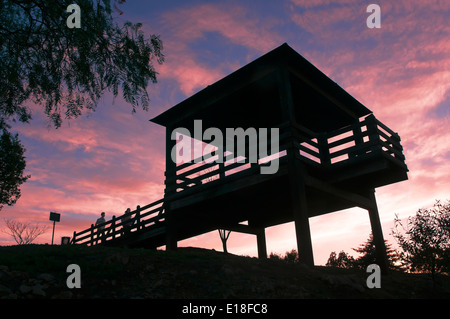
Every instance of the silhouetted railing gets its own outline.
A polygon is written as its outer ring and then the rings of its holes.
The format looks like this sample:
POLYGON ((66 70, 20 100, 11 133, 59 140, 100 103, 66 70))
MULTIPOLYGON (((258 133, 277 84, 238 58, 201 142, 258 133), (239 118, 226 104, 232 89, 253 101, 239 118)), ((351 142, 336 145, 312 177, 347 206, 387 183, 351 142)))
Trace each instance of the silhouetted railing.
MULTIPOLYGON (((368 115, 365 119, 356 123, 331 132, 317 134, 300 125, 284 123, 278 126, 280 130, 279 152, 263 158, 259 158, 257 163, 252 163, 246 158, 224 150, 222 163, 216 163, 218 150, 213 150, 190 162, 181 164, 176 166, 175 172, 166 173, 166 194, 176 194, 206 183, 224 181, 231 175, 236 174, 242 176, 256 173, 264 163, 275 159, 281 161, 292 144, 296 151, 296 157, 310 165, 329 169, 335 166, 355 163, 365 158, 383 153, 399 165, 405 165, 405 161, 399 135, 391 130, 372 115, 368 115), (207 156, 209 160, 197 161, 207 156)), ((253 151, 247 141, 246 146, 247 153, 253 151)), ((270 151, 270 139, 267 147, 270 151)))
POLYGON ((333 165, 339 163, 352 163, 356 162, 365 156, 377 155, 382 153, 387 155, 399 165, 405 165, 405 158, 403 154, 403 149, 400 143, 400 139, 399 135, 391 130, 372 115, 370 115, 356 124, 345 127, 327 134, 327 145, 328 153, 323 155, 329 157, 328 165, 333 165))
POLYGON ((74 232, 71 242, 73 244, 81 244, 90 246, 99 244, 114 240, 126 235, 132 234, 143 230, 148 231, 159 227, 164 220, 164 200, 162 199, 142 207, 138 206, 135 210, 117 217, 113 216, 111 220, 99 225, 92 224, 91 227, 78 233, 74 232), (105 227, 102 232, 101 227, 105 227))

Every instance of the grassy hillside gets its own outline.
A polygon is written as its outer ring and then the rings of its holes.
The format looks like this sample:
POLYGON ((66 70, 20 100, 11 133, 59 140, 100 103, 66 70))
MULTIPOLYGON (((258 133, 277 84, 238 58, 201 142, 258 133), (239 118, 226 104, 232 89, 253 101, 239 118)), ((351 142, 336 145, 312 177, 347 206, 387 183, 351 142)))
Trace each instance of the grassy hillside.
POLYGON ((184 299, 261 298, 297 298, 301 299, 344 298, 450 298, 450 281, 448 276, 441 276, 435 285, 427 275, 392 273, 381 277, 381 289, 368 289, 365 282, 369 274, 361 271, 317 267, 311 268, 296 264, 290 264, 276 260, 259 260, 254 258, 230 255, 208 250, 191 248, 180 248, 177 252, 173 252, 118 248, 37 245, 0 247, 0 298, 5 299, 40 298, 50 299, 109 298, 148 298, 155 299, 178 298, 184 299), (70 274, 66 270, 69 264, 78 264, 81 270, 81 288, 68 289, 66 279, 70 274))

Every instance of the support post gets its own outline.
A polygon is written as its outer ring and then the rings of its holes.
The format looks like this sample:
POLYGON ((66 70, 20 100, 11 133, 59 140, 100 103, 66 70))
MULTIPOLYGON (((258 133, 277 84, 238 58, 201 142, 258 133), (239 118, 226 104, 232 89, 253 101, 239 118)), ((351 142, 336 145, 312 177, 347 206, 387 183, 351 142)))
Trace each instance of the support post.
POLYGON ((176 232, 177 234, 176 227, 177 229, 176 223, 174 220, 173 215, 170 209, 166 207, 166 250, 171 251, 176 250, 177 248, 177 237, 176 232))
POLYGON ((375 195, 375 191, 373 188, 370 193, 370 198, 372 202, 372 207, 368 209, 372 231, 373 241, 375 246, 376 262, 380 268, 382 272, 387 273, 388 271, 388 266, 386 250, 383 234, 376 201, 375 195))
POLYGON ((165 183, 165 209, 166 231, 166 250, 177 250, 177 236, 176 223, 173 217, 173 213, 170 208, 170 204, 169 199, 172 193, 176 193, 176 159, 172 159, 172 155, 171 153, 173 148, 176 144, 176 141, 171 139, 173 128, 167 126, 166 131, 166 169, 165 174, 166 178, 165 183))
POLYGON ((176 174, 177 176, 176 169, 176 158, 172 159, 172 150, 176 145, 176 140, 172 140, 172 128, 166 127, 166 154, 165 159, 166 163, 165 172, 165 197, 171 194, 176 192, 176 174))
POLYGON ((257 220, 259 219, 252 219, 248 221, 247 232, 247 233, 256 235, 257 243, 258 258, 261 259, 266 259, 267 257, 267 247, 266 242, 265 229, 264 224, 259 221, 257 220))
POLYGON ((297 241, 297 245, 300 262, 301 262, 309 266, 314 266, 314 262, 310 229, 307 208, 305 189, 304 181, 297 181, 298 185, 290 186, 293 188, 291 192, 293 196, 292 201, 292 205, 294 216, 295 229, 297 241))
POLYGON ((300 262, 310 266, 314 266, 314 262, 310 229, 307 202, 305 179, 307 174, 300 161, 296 158, 296 154, 299 150, 295 148, 294 144, 291 143, 292 146, 287 149, 290 188, 291 196, 291 204, 296 235, 299 258, 300 262))
POLYGON ((294 103, 292 95, 292 88, 288 70, 284 67, 280 67, 277 77, 281 110, 283 120, 289 122, 291 127, 286 128, 292 130, 291 137, 286 150, 287 154, 291 201, 291 205, 295 227, 299 257, 301 262, 309 266, 314 266, 313 251, 309 223, 306 199, 306 188, 304 179, 306 172, 303 167, 301 162, 296 158, 299 151, 294 145, 295 127, 296 122, 294 108, 294 103))
POLYGON ((267 259, 267 248, 266 243, 265 228, 263 227, 256 233, 257 240, 258 258, 261 259, 267 259))

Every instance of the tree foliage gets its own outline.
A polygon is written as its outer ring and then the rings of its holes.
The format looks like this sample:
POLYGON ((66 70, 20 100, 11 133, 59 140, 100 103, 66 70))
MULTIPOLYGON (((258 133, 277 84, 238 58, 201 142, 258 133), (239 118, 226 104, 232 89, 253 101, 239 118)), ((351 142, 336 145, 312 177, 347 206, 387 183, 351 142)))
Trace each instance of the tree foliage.
POLYGON ((350 255, 343 251, 341 251, 338 255, 333 250, 330 255, 328 260, 327 261, 326 266, 330 267, 343 268, 349 269, 350 268, 354 268, 355 264, 355 262, 354 258, 350 255))
MULTIPOLYGON (((375 246, 372 232, 369 236, 368 240, 357 248, 353 248, 354 251, 360 254, 360 256, 354 260, 354 265, 356 268, 365 269, 371 264, 376 264, 376 255, 375 246)), ((389 244, 386 239, 384 242, 386 250, 387 261, 389 269, 393 269, 400 270, 399 253, 393 249, 391 244, 389 244)))
POLYGON ((433 275, 438 272, 449 272, 450 266, 450 202, 443 204, 437 200, 433 207, 424 209, 419 209, 414 216, 410 216, 407 220, 406 226, 402 222, 396 215, 395 222, 395 227, 392 234, 396 239, 403 251, 401 257, 403 263, 411 272, 427 272, 433 275))
MULTIPOLYGON (((341 251, 338 256, 335 252, 331 252, 328 260, 326 266, 350 269, 351 268, 363 269, 364 271, 371 264, 376 264, 376 256, 375 245, 373 240, 373 236, 374 235, 370 234, 368 240, 357 248, 353 248, 353 250, 361 255, 355 258, 343 251, 341 251)), ((385 239, 385 243, 387 259, 389 269, 393 269, 400 270, 399 263, 399 254, 396 250, 392 249, 390 244, 385 239)))
POLYGON ((24 175, 24 171, 26 164, 24 154, 25 150, 18 139, 17 133, 14 137, 6 130, 0 130, 1 134, 0 139, 0 211, 4 205, 14 205, 19 198, 21 194, 19 186, 25 182, 30 176, 28 175, 24 175))
MULTIPOLYGON (((150 81, 155 83, 157 74, 153 64, 163 63, 162 42, 158 35, 145 36, 141 23, 125 22, 122 26, 115 22, 113 14, 117 8, 116 2, 123 4, 124 0, 115 0, 113 4, 108 0, 79 0, 75 2, 80 8, 80 28, 68 28, 67 21, 68 16, 67 7, 72 4, 73 0, 0 0, 0 130, 15 146, 19 145, 17 135, 13 139, 8 131, 14 122, 29 122, 32 116, 29 102, 42 106, 49 122, 57 128, 61 126, 63 119, 71 119, 79 117, 85 111, 94 111, 101 96, 108 91, 116 97, 121 90, 124 100, 131 105, 132 113, 138 106, 147 111, 149 103, 147 88, 150 81)), ((10 164, 9 168, 18 168, 12 175, 20 177, 23 170, 23 149, 15 148, 16 154, 2 148, 1 152, 11 154, 10 164)), ((11 188, 12 196, 5 199, 2 187, 2 204, 13 204, 17 199, 19 194, 15 188, 26 180, 23 176, 16 179, 17 184, 11 188)), ((4 181, 8 176, 1 174, 2 185, 10 184, 13 180, 4 181)))
POLYGON ((156 82, 156 72, 153 65, 155 60, 159 63, 163 63, 162 42, 158 36, 152 34, 147 40, 142 29, 142 24, 127 22, 121 27, 113 21, 112 10, 110 0, 78 0, 77 4, 81 10, 81 28, 67 28, 66 21, 69 14, 66 10, 68 5, 72 4, 73 0, 50 1, 0 0, 0 115, 3 119, 16 118, 24 123, 30 119, 31 115, 24 102, 30 100, 38 104, 44 103, 45 112, 57 128, 61 125, 62 118, 75 118, 82 114, 83 109, 94 110, 101 95, 108 89, 116 96, 121 88, 124 100, 131 104, 133 112, 137 106, 148 107, 149 99, 146 89, 149 81, 156 82))
POLYGON ((288 263, 297 263, 300 261, 299 256, 299 255, 296 249, 292 249, 291 251, 286 251, 284 256, 271 252, 269 256, 269 259, 276 260, 281 260, 288 263))

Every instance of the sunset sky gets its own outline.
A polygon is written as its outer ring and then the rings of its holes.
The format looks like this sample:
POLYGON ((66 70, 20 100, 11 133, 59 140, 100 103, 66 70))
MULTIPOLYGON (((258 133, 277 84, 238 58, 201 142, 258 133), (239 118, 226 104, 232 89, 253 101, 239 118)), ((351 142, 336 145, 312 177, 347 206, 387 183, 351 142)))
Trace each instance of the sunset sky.
MULTIPOLYGON (((403 218, 413 215, 420 208, 431 207, 436 199, 450 200, 450 0, 398 0, 394 1, 318 0, 263 1, 259 0, 221 1, 151 1, 129 0, 119 8, 124 12, 118 19, 142 23, 147 34, 159 34, 164 44, 165 64, 157 65, 158 83, 149 85, 150 105, 148 112, 140 110, 135 115, 119 95, 115 99, 107 92, 98 105, 97 111, 63 123, 57 130, 50 126, 40 106, 29 105, 33 110, 33 120, 28 124, 14 124, 12 130, 18 133, 26 150, 27 166, 26 173, 32 176, 22 187, 22 196, 14 207, 5 206, 0 212, 0 218, 11 218, 49 226, 48 232, 37 239, 35 243, 51 243, 50 211, 61 213, 61 222, 56 224, 55 242, 59 244, 62 236, 69 236, 88 227, 105 211, 107 220, 137 205, 145 205, 162 197, 164 188, 165 130, 148 120, 285 42, 371 110, 379 120, 401 135, 410 180, 377 189, 376 194, 385 239, 392 244, 396 243, 390 234, 395 214, 403 218), (366 7, 373 2, 381 7, 381 28, 368 29, 366 7)), ((352 250, 367 240, 370 233, 370 222, 366 210, 352 209, 310 219, 315 263, 325 264, 331 252, 343 250, 357 257, 352 250)), ((282 254, 297 247, 292 223, 266 229, 268 251, 282 254)), ((232 232, 228 244, 228 252, 253 256, 257 256, 256 237, 232 232)), ((222 249, 218 231, 178 243, 183 246, 222 249)), ((14 244, 9 235, 0 232, 0 245, 14 244)), ((0 229, 5 227, 0 219, 0 229)))

